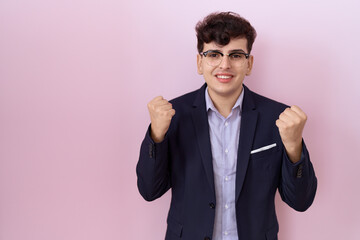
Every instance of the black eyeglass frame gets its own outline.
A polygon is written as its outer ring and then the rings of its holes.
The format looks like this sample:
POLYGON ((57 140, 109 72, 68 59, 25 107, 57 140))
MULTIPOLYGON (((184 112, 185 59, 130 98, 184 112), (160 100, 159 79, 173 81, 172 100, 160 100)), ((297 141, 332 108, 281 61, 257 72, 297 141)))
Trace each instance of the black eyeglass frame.
POLYGON ((227 54, 225 54, 219 51, 215 50, 207 50, 209 51, 201 52, 200 54, 201 56, 205 56, 205 57, 210 53, 217 53, 221 55, 223 57, 225 55, 229 57, 230 57, 235 54, 241 54, 245 55, 245 58, 248 59, 250 55, 251 54, 249 54, 242 52, 234 52, 227 54))

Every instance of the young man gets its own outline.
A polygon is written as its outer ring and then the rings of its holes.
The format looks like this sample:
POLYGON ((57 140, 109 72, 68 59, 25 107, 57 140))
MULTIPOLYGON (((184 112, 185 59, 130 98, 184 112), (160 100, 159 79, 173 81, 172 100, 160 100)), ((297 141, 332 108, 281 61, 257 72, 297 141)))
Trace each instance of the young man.
POLYGON ((155 98, 148 103, 151 123, 142 143, 139 161, 137 167, 138 187, 141 194, 148 202, 157 199, 171 188, 172 196, 170 208, 167 220, 168 225, 165 239, 169 240, 182 239, 186 240, 205 239, 275 240, 279 229, 274 204, 275 193, 278 188, 282 200, 297 211, 304 211, 312 204, 317 186, 317 180, 302 136, 302 132, 307 118, 304 112, 297 106, 288 107, 250 91, 243 83, 245 77, 251 73, 254 59, 250 53, 256 34, 255 30, 248 21, 234 13, 212 13, 196 25, 198 44, 197 66, 199 74, 203 75, 206 82, 200 89, 177 98, 169 102, 160 96, 155 98))

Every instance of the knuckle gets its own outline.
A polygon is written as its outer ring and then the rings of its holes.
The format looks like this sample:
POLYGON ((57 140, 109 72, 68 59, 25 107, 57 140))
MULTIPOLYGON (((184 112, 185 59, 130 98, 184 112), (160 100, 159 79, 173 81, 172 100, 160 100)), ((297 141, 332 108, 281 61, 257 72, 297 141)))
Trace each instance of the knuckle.
POLYGON ((158 107, 154 107, 154 111, 159 114, 161 114, 161 109, 158 107))
POLYGON ((287 130, 291 128, 292 127, 292 123, 288 123, 284 125, 283 128, 285 130, 287 130))
POLYGON ((293 125, 297 125, 301 124, 301 119, 299 118, 295 118, 297 119, 294 119, 293 125))

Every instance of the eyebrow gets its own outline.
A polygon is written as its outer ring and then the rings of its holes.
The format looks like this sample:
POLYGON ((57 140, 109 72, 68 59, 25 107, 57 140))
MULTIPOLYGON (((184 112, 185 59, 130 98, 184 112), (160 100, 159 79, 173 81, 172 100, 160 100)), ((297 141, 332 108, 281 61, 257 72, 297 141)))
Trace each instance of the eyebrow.
MULTIPOLYGON (((229 53, 240 52, 247 53, 242 49, 232 49, 234 50, 230 50, 229 53)), ((223 53, 223 52, 217 49, 208 49, 210 50, 206 50, 209 51, 219 52, 223 53)))
POLYGON ((242 52, 247 53, 242 49, 236 49, 228 51, 231 53, 236 52, 242 52))

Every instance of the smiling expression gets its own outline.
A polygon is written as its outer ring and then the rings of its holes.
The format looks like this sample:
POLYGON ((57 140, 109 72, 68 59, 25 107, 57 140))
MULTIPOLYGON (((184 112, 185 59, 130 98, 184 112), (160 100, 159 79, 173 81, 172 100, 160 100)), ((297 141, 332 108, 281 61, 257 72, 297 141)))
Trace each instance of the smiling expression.
MULTIPOLYGON (((251 54, 249 58, 244 60, 242 64, 233 64, 230 60, 228 56, 223 56, 221 63, 217 66, 210 66, 206 61, 205 57, 198 54, 197 57, 197 63, 198 73, 204 76, 205 82, 207 83, 208 89, 209 94, 212 99, 224 98, 228 98, 232 100, 237 98, 240 94, 242 90, 242 84, 244 80, 245 76, 250 75, 253 63, 253 57, 251 54)), ((203 52, 210 50, 216 50, 221 52, 226 55, 235 52, 241 52, 248 53, 247 48, 247 38, 237 38, 235 39, 231 39, 227 45, 223 46, 218 46, 215 42, 205 43, 204 46, 203 52)))

